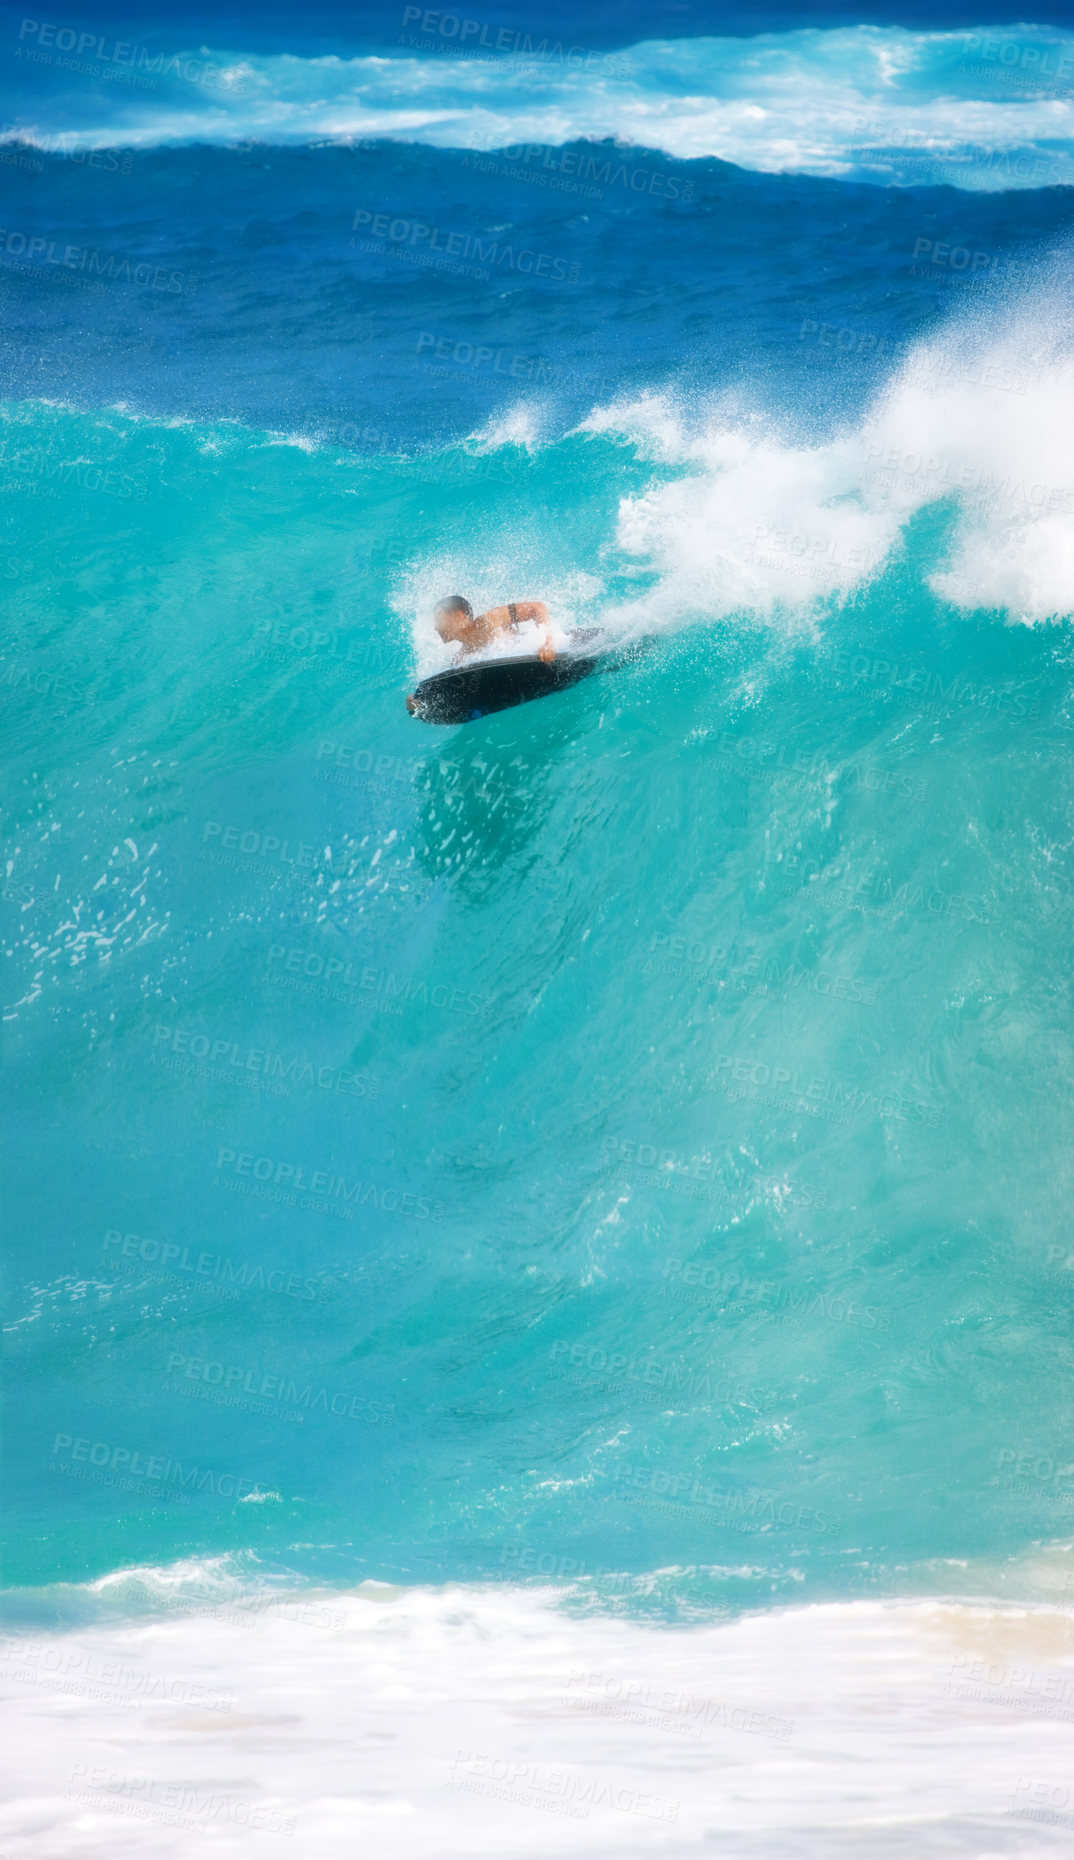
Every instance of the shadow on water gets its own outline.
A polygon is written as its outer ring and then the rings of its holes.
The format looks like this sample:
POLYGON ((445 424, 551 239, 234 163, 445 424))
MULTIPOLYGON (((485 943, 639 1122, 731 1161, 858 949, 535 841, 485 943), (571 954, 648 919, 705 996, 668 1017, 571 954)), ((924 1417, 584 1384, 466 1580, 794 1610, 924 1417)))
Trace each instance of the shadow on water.
POLYGON ((430 877, 452 879, 472 902, 487 900, 536 839, 562 792, 561 765, 568 763, 617 688, 607 674, 628 667, 644 656, 654 642, 642 641, 609 655, 600 672, 578 687, 459 726, 439 751, 431 755, 415 786, 421 804, 414 831, 419 858, 430 877))
POLYGON ((529 704, 459 728, 429 760, 415 785, 421 803, 414 831, 419 857, 429 876, 449 878, 474 902, 486 900, 539 833, 553 807, 560 784, 555 778, 558 766, 566 762, 592 722, 586 704, 572 693, 551 705, 529 704))
POLYGON ((503 880, 512 884, 518 870, 533 867, 525 855, 539 838, 551 812, 577 784, 567 769, 573 763, 580 777, 584 743, 599 719, 620 706, 629 687, 613 674, 636 669, 657 642, 639 640, 608 654, 596 674, 577 686, 455 728, 440 749, 433 752, 414 785, 420 807, 414 827, 417 856, 430 878, 448 878, 470 902, 485 902, 503 880))

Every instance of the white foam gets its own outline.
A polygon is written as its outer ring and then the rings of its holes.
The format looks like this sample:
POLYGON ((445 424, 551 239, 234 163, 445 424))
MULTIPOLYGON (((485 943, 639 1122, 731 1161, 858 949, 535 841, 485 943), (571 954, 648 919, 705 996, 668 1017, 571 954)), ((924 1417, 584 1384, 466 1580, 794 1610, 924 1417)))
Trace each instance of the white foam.
POLYGON ((487 421, 467 442, 477 451, 491 451, 506 445, 514 445, 529 448, 538 443, 547 429, 547 419, 543 403, 522 401, 512 404, 496 414, 491 415, 487 421))
POLYGON ((648 593, 604 618, 649 631, 732 614, 799 625, 861 589, 905 544, 910 522, 930 505, 949 504, 951 523, 924 572, 934 590, 963 610, 997 610, 1030 625, 1074 611, 1074 453, 1074 354, 1069 297, 1057 279, 1034 300, 993 311, 991 320, 964 319, 915 349, 856 424, 819 443, 797 442, 759 419, 725 414, 691 427, 682 406, 654 396, 596 411, 579 430, 626 435, 640 453, 665 467, 660 483, 620 501, 617 538, 623 551, 658 576, 648 593), (684 469, 669 480, 665 471, 677 461, 684 469))
POLYGON ((248 140, 271 142, 389 138, 474 150, 611 138, 610 192, 619 196, 618 168, 639 166, 635 150, 657 150, 681 159, 713 155, 755 170, 907 184, 946 183, 976 191, 1074 182, 1073 34, 1043 27, 1009 26, 987 35, 859 25, 732 38, 704 37, 645 42, 613 54, 591 53, 537 34, 509 36, 507 52, 461 56, 450 34, 402 35, 392 54, 351 58, 217 53, 218 83, 159 82, 153 96, 112 85, 106 106, 97 88, 67 84, 54 99, 38 99, 35 120, 4 132, 46 149, 248 140))
POLYGON ((432 629, 431 604, 442 593, 459 589, 479 611, 510 599, 541 598, 548 602, 562 644, 571 625, 598 623, 612 636, 651 635, 721 618, 811 636, 833 606, 854 598, 910 547, 916 521, 932 507, 937 514, 929 539, 913 543, 918 581, 963 612, 997 612, 1006 620, 1035 626, 1074 614, 1074 315, 1062 265, 1041 266, 1041 288, 965 312, 911 351, 858 419, 821 440, 801 437, 738 405, 705 414, 675 396, 647 393, 594 410, 567 441, 612 438, 655 466, 650 487, 623 497, 600 560, 621 588, 614 597, 600 577, 563 563, 555 530, 531 517, 528 473, 542 470, 540 431, 553 412, 527 403, 508 409, 467 445, 475 454, 514 453, 510 510, 485 519, 467 544, 416 556, 393 589, 392 604, 413 641, 421 677, 453 662, 432 629), (623 593, 633 577, 645 588, 637 597, 623 593))
POLYGON ((944 1600, 813 1605, 674 1630, 606 1616, 571 1617, 546 1599, 512 1586, 405 1590, 370 1583, 347 1595, 290 1592, 239 1607, 189 1612, 165 1583, 157 1617, 54 1636, 24 1634, 0 1646, 0 1685, 14 1705, 4 1740, 13 1783, 0 1816, 0 1844, 17 1860, 135 1855, 180 1860, 206 1837, 214 1854, 316 1855, 318 1860, 597 1854, 611 1860, 702 1851, 759 1860, 844 1860, 1061 1851, 1074 1809, 1068 1754, 1074 1711, 1074 1620, 1054 1607, 944 1600), (1052 1827, 1026 1818, 1036 1807, 1061 1817, 1052 1827))

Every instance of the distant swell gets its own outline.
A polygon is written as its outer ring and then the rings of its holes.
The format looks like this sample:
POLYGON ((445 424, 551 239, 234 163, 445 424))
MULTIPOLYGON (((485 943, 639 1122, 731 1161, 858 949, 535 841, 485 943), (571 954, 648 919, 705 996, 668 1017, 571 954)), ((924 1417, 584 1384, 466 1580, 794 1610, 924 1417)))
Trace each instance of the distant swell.
POLYGON ((589 53, 556 36, 501 32, 488 45, 463 43, 446 26, 455 16, 437 12, 434 34, 401 33, 392 57, 250 56, 235 50, 154 58, 142 47, 145 72, 125 71, 119 83, 111 41, 88 53, 101 84, 86 85, 86 63, 28 39, 18 47, 19 75, 33 100, 7 124, 4 137, 67 150, 117 142, 142 147, 191 142, 342 140, 388 138, 472 150, 611 139, 626 149, 640 145, 682 160, 711 155, 753 170, 872 181, 884 185, 949 185, 976 192, 1074 183, 1074 35, 1031 26, 940 33, 870 26, 760 34, 749 39, 650 40, 616 53, 589 53))

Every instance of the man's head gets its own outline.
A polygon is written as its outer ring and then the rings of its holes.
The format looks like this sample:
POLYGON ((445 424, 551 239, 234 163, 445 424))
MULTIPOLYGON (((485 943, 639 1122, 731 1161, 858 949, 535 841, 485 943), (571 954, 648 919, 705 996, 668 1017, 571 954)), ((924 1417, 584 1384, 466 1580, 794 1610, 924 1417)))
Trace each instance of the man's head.
POLYGON ((473 620, 473 610, 469 602, 459 595, 453 595, 438 602, 435 609, 435 627, 441 639, 446 642, 465 642, 473 620))

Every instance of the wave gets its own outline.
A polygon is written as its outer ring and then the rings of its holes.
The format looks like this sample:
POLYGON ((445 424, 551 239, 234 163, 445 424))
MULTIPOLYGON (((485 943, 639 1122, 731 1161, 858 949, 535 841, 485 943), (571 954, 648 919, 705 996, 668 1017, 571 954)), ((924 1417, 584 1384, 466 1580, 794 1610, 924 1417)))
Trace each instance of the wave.
POLYGON ((429 587, 476 586, 476 599, 490 601, 521 561, 571 623, 591 618, 624 635, 673 631, 687 624, 732 618, 810 628, 834 605, 846 605, 894 568, 961 613, 985 611, 1029 626, 1068 616, 1074 608, 1074 464, 1067 435, 1074 421, 1074 319, 1060 266, 1043 290, 955 319, 934 337, 915 346, 877 393, 859 422, 816 441, 742 409, 700 409, 686 398, 653 393, 595 408, 571 436, 539 442, 540 416, 529 403, 483 428, 468 444, 506 459, 536 487, 556 481, 556 454, 575 456, 578 442, 619 447, 624 471, 614 535, 600 534, 589 561, 568 569, 547 535, 528 548, 524 505, 465 549, 420 551, 397 584, 396 609, 410 623, 424 670, 436 660, 424 608, 429 587))
POLYGON ((323 1578, 333 1544, 344 1576, 497 1580, 511 1518, 529 1555, 660 1572, 722 1554, 743 1564, 684 1597, 714 1612, 893 1589, 925 1551, 1014 1547, 1063 1523, 1061 1392, 1044 1400, 1064 1309, 1051 1236, 1064 1234, 1066 1049, 1056 1031, 1068 883, 1067 630, 1005 626, 1064 590, 1056 513, 1033 496, 1070 425, 1069 340, 1056 301, 1040 298, 915 351, 858 424, 820 436, 687 401, 601 407, 578 430, 520 444, 509 423, 449 453, 360 457, 324 439, 32 407, 13 410, 2 467, 17 539, 0 563, 12 599, 10 656, 0 666, 13 764, 11 1052, 41 1040, 50 1117, 85 1135, 86 1198, 69 1251, 55 1248, 51 1221, 31 1246, 13 1343, 32 1361, 65 1361, 92 1321, 115 1354, 75 1359, 94 1457, 77 1484, 39 1417, 19 1476, 51 1515, 58 1573, 248 1546, 323 1578), (541 705, 446 742, 411 726, 401 703, 429 598, 456 588, 478 600, 541 594, 629 624, 691 630, 606 683, 598 705, 541 705), (398 1097, 433 1131, 444 1078, 465 1080, 487 1036, 561 1108, 555 1173, 539 1177, 548 1137, 503 1129, 501 1089, 416 1158, 398 1138, 398 1097), (362 1248, 281 1188, 243 1200, 213 1176, 217 1141, 308 1173, 371 1157, 362 1248), (127 1354, 148 1320, 196 1359, 305 1387, 311 1400, 273 1432, 259 1412, 167 1387, 162 1353, 127 1354), (998 1402, 978 1400, 980 1323, 998 1309, 1032 1339, 998 1402), (908 1404, 886 1432, 886 1480, 869 1478, 870 1437, 847 1422, 875 1400, 879 1361, 908 1404), (1001 575, 1045 578, 975 627, 934 592, 961 569, 982 606, 1001 575), (157 1509, 115 1511, 139 1454, 198 1482, 157 1509), (388 1232, 399 1191, 443 1196, 443 1225, 398 1239, 388 1232), (534 983, 533 935, 578 989, 555 1009, 534 983), (646 913, 626 918, 613 843, 637 866, 646 913), (57 600, 56 516, 62 496, 65 560, 78 564, 77 598, 57 600), (962 1402, 964 1464, 947 1499, 952 1390, 962 1402), (359 1112, 330 1085, 357 1067, 379 1087, 359 1112), (545 1081, 548 1057, 583 1080, 579 1109, 545 1081), (119 973, 127 991, 114 1033, 91 1038, 119 973), (451 979, 493 1029, 431 1000, 451 979), (409 1456, 428 1466, 435 1507, 415 1503, 409 1456), (1022 1450, 1045 1456, 1035 1484, 1007 1476, 1022 1450), (950 1200, 934 1190, 951 1158, 967 1158, 950 1200), (887 446, 919 454, 890 485, 887 446), (320 981, 330 957, 342 964, 339 1002, 320 981), (832 540, 865 552, 850 568, 832 562, 832 540), (785 651, 815 628, 822 651, 785 651), (298 1265, 305 1304, 284 1307, 298 1265), (219 1504, 241 1482, 259 1501, 219 1504), (651 813, 621 829, 624 801, 651 813))
POLYGON ((113 40, 51 32, 31 21, 16 50, 25 91, 2 137, 64 152, 117 143, 138 147, 203 142, 393 139, 471 150, 612 140, 622 162, 636 146, 682 161, 709 155, 750 169, 898 185, 949 185, 977 192, 1074 183, 1074 34, 1030 25, 940 33, 870 26, 644 42, 613 54, 584 51, 566 40, 487 28, 469 35, 451 12, 425 13, 436 29, 423 34, 417 7, 411 13, 393 56, 323 57, 200 51, 170 55, 128 45, 118 66, 113 40))
POLYGON ((207 462, 222 481, 251 471, 278 496, 306 496, 377 539, 359 583, 353 553, 331 541, 333 517, 318 545, 326 562, 339 553, 338 626, 360 587, 379 588, 397 638, 408 636, 422 674, 443 659, 428 618, 432 595, 460 590, 478 605, 496 604, 508 582, 545 597, 562 627, 597 622, 620 635, 676 631, 687 625, 730 619, 808 632, 892 573, 960 613, 983 612, 1033 626, 1074 610, 1074 467, 1067 435, 1074 426, 1074 323, 1065 260, 1053 260, 1042 284, 959 316, 907 353, 856 420, 816 436, 747 406, 657 392, 594 406, 578 426, 564 432, 554 395, 507 403, 464 442, 436 450, 364 453, 331 428, 257 432, 232 421, 204 424, 30 403, 8 403, 3 418, 3 459, 11 490, 30 490, 24 521, 27 540, 56 487, 112 492, 118 510, 151 507, 173 492, 195 495, 207 462))

